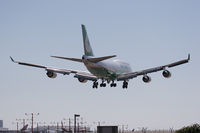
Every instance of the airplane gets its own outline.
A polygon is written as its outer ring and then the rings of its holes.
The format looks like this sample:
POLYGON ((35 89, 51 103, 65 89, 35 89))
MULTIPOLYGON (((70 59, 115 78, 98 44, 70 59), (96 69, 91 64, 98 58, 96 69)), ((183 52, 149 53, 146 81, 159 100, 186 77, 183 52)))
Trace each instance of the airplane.
POLYGON ((49 78, 56 78, 57 74, 61 74, 65 75, 74 74, 74 77, 78 79, 81 83, 84 83, 88 81, 88 80, 93 82, 93 88, 98 88, 98 81, 101 80, 100 87, 106 87, 106 82, 111 85, 109 86, 111 87, 115 87, 117 86, 116 82, 119 81, 123 81, 122 89, 127 89, 128 87, 128 81, 139 76, 143 76, 142 79, 145 83, 149 83, 152 79, 147 74, 159 71, 163 71, 162 74, 165 78, 167 78, 171 77, 171 72, 166 68, 169 68, 177 66, 186 63, 188 63, 190 59, 190 54, 188 54, 188 58, 177 61, 169 64, 138 71, 133 72, 129 64, 120 60, 116 60, 116 59, 112 60, 110 59, 116 57, 116 55, 105 56, 101 57, 95 57, 91 46, 89 40, 85 25, 82 24, 81 27, 82 27, 83 45, 84 51, 84 55, 80 58, 72 58, 57 56, 52 56, 50 57, 56 58, 73 61, 83 63, 89 72, 79 71, 67 69, 63 69, 50 67, 41 65, 32 64, 24 62, 16 61, 10 56, 11 61, 18 64, 23 65, 45 69, 48 72, 46 73, 49 78))
POLYGON ((26 131, 28 127, 28 124, 27 124, 21 129, 20 130, 22 133, 26 131))

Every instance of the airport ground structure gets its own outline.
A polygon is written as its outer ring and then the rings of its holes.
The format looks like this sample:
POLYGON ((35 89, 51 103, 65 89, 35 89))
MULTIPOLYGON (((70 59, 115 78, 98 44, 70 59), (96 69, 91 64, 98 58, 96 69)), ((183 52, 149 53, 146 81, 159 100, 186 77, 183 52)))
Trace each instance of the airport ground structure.
POLYGON ((72 126, 74 125, 63 125, 65 124, 59 125, 59 123, 52 125, 44 124, 46 125, 39 126, 37 123, 37 126, 32 129, 31 126, 32 125, 26 126, 29 127, 24 130, 22 130, 21 126, 18 127, 14 130, 10 130, 7 128, 3 128, 3 121, 1 121, 0 133, 175 133, 176 130, 172 128, 166 129, 160 129, 152 130, 145 127, 138 127, 134 129, 125 129, 124 126, 106 126, 105 124, 102 126, 100 126, 100 123, 98 123, 99 125, 95 127, 91 128, 88 124, 88 126, 85 125, 81 126, 82 125, 78 123, 76 127, 72 126), (113 131, 115 132, 110 131, 106 132, 105 131, 103 132, 99 130, 98 131, 99 127, 116 127, 117 130, 113 131), (76 131, 75 129, 76 128, 76 131))
POLYGON ((71 130, 67 130, 70 128, 66 127, 64 129, 60 126, 41 126, 34 128, 32 131, 31 127, 24 131, 18 130, 0 130, 0 133, 175 133, 175 129, 174 131, 172 128, 168 130, 147 130, 147 128, 143 128, 135 130, 134 129, 130 130, 126 130, 118 128, 118 126, 100 126, 101 127, 116 127, 117 130, 113 131, 105 131, 99 130, 99 126, 96 126, 98 127, 92 130, 91 131, 89 127, 78 127, 76 131, 75 132, 72 125, 71 130))
MULTIPOLYGON (((139 129, 135 130, 123 130, 119 128, 117 131, 113 132, 104 132, 98 131, 98 125, 97 128, 92 130, 91 131, 89 127, 81 127, 77 128, 76 133, 175 133, 175 130, 171 129, 167 130, 148 130, 144 128, 139 129)), ((72 125, 71 129, 73 130, 69 130, 68 131, 69 127, 65 127, 66 130, 63 130, 63 127, 59 126, 41 126, 37 127, 33 129, 33 133, 75 133, 73 129, 74 128, 72 125)), ((32 129, 30 128, 28 128, 28 129, 24 131, 18 130, 10 130, 8 129, 0 130, 0 133, 32 133, 32 129)))
POLYGON ((47 125, 34 127, 33 130, 30 127, 24 130, 23 130, 19 128, 15 130, 10 130, 7 128, 3 128, 3 121, 1 121, 0 133, 175 133, 175 130, 171 128, 168 130, 148 130, 147 128, 143 127, 136 129, 130 129, 128 130, 123 128, 119 128, 122 126, 98 126, 95 128, 91 129, 91 127, 87 126, 80 126, 79 123, 77 127, 76 125, 76 130, 74 130, 74 126, 73 125, 69 126, 59 126, 58 124, 53 126, 49 126, 47 125), (114 131, 115 132, 109 131, 107 132, 98 130, 99 128, 100 127, 115 127, 118 129, 114 131))
MULTIPOLYGON (((175 133, 175 131, 165 130, 148 130, 144 132, 144 131, 139 130, 137 131, 132 132, 134 131, 128 131, 120 132, 120 131, 117 133, 175 133)), ((41 131, 38 131, 40 132, 34 131, 34 133, 71 133, 69 132, 57 131, 53 130, 47 131, 49 130, 45 130, 41 131)), ((15 130, 9 130, 5 131, 0 131, 0 133, 23 133, 19 131, 18 132, 15 130)), ((79 133, 99 133, 96 131, 91 131, 89 132, 76 132, 79 133)), ((23 132, 26 133, 31 133, 31 131, 25 131, 27 132, 23 132)))

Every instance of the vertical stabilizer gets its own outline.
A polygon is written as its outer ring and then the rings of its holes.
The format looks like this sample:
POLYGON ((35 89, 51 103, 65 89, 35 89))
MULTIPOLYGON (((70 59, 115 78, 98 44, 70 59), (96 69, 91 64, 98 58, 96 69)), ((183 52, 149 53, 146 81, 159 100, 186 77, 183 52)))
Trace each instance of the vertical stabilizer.
POLYGON ((84 54, 87 56, 94 56, 92 49, 90 45, 90 44, 87 33, 86 29, 84 25, 81 25, 82 29, 83 40, 84 48, 84 54))

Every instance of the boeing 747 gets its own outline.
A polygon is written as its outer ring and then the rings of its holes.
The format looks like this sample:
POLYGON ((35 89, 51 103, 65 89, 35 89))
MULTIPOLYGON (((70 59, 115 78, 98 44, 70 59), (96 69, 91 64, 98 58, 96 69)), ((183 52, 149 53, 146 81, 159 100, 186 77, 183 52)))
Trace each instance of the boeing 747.
POLYGON ((88 80, 93 82, 93 88, 98 88, 98 82, 100 79, 100 87, 106 87, 106 83, 111 85, 109 86, 112 87, 116 87, 116 82, 118 81, 122 81, 123 83, 122 88, 127 88, 128 86, 128 81, 139 76, 143 76, 142 79, 145 83, 151 82, 151 78, 147 74, 159 71, 163 71, 162 74, 165 78, 167 78, 171 77, 171 73, 166 69, 169 68, 174 67, 181 64, 188 63, 190 59, 190 54, 188 54, 188 58, 177 61, 169 64, 156 67, 139 71, 137 71, 133 72, 129 64, 125 62, 118 60, 107 60, 116 57, 116 55, 107 56, 99 57, 95 57, 91 46, 88 37, 86 29, 84 25, 81 25, 82 29, 83 41, 84 51, 84 55, 80 58, 72 58, 57 56, 50 56, 52 57, 67 60, 83 63, 86 67, 89 72, 85 72, 73 70, 66 69, 54 68, 46 66, 27 63, 25 62, 16 61, 11 57, 10 57, 13 62, 18 64, 23 65, 45 69, 48 72, 46 73, 49 78, 56 78, 57 74, 61 74, 65 75, 74 74, 74 77, 78 79, 78 81, 82 82, 83 83, 87 82, 88 80))

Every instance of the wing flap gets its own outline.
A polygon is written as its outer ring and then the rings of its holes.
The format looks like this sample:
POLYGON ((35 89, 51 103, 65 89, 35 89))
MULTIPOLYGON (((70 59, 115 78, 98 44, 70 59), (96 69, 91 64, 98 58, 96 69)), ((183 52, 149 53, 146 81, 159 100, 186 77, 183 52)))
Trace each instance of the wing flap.
POLYGON ((68 74, 75 72, 70 70, 64 69, 54 68, 48 67, 47 66, 46 71, 49 71, 61 74, 66 75, 70 75, 68 74))
POLYGON ((81 78, 87 80, 95 81, 99 79, 95 76, 89 73, 83 72, 79 72, 75 74, 74 77, 77 78, 81 78))
POLYGON ((139 75, 138 74, 137 72, 133 72, 131 73, 123 74, 119 76, 118 75, 117 81, 121 81, 130 79, 135 78, 139 75))

